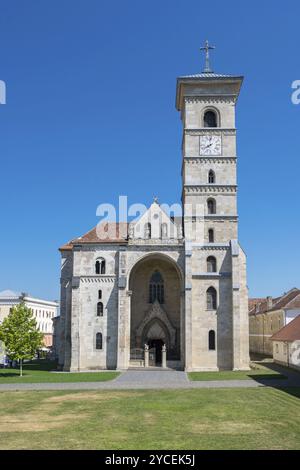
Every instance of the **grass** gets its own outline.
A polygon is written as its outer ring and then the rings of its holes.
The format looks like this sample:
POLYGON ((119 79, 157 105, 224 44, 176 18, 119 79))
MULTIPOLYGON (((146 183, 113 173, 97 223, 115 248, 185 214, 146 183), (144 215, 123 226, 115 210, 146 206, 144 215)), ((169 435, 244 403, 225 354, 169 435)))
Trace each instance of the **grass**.
POLYGON ((77 373, 64 373, 52 372, 56 370, 56 363, 52 361, 40 360, 39 360, 24 364, 23 373, 23 377, 19 377, 19 369, 0 369, 0 384, 9 383, 47 383, 70 382, 89 382, 108 381, 117 377, 119 373, 113 371, 77 373))
POLYGON ((287 377, 275 370, 266 366, 259 364, 254 364, 253 362, 251 370, 247 371, 230 371, 192 372, 187 375, 191 381, 204 381, 233 380, 268 379, 286 379, 287 377))
POLYGON ((282 390, 264 387, 262 388, 230 389, 151 390, 132 391, 52 391, 0 392, 0 400, 5 406, 0 407, 0 449, 179 449, 300 449, 300 389, 288 389, 282 390))

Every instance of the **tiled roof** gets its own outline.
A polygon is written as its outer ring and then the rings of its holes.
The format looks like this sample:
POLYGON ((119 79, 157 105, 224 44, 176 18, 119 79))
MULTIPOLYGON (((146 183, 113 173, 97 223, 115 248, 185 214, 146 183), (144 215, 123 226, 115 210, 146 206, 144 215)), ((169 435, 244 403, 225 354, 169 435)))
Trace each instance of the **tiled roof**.
POLYGON ((300 307, 300 293, 290 301, 285 307, 285 308, 290 309, 299 309, 300 307))
POLYGON ((198 74, 194 74, 182 76, 178 77, 178 80, 183 79, 202 79, 204 80, 209 78, 210 79, 225 79, 230 78, 235 79, 240 79, 243 77, 239 76, 224 74, 217 74, 212 72, 206 73, 205 72, 198 74))
POLYGON ((270 309, 268 306, 269 303, 268 298, 253 299, 249 299, 249 315, 262 314, 271 311, 280 310, 286 308, 290 309, 295 308, 300 308, 300 289, 294 288, 288 292, 279 297, 272 299, 272 306, 270 309))
POLYGON ((270 339, 274 341, 286 341, 291 342, 296 340, 300 340, 300 315, 297 316, 297 317, 273 335, 270 339))
POLYGON ((83 244, 93 244, 97 243, 101 244, 108 243, 127 243, 128 227, 128 223, 109 223, 107 222, 95 227, 82 236, 77 238, 73 239, 64 245, 59 248, 60 251, 71 250, 74 245, 83 244), (100 231, 108 235, 101 236, 100 231))
POLYGON ((258 304, 259 304, 265 300, 265 298, 250 298, 248 303, 249 307, 249 311, 258 304))

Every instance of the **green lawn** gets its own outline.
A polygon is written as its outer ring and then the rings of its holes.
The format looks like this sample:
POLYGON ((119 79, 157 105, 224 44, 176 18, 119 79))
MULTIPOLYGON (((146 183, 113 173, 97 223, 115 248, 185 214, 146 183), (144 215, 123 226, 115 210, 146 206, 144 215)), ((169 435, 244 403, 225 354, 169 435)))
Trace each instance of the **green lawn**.
POLYGON ((39 383, 43 382, 45 383, 50 382, 94 382, 111 380, 117 377, 120 374, 112 371, 79 373, 63 373, 53 372, 56 368, 55 362, 43 360, 37 360, 39 361, 34 361, 24 364, 23 377, 19 377, 19 369, 0 369, 0 384, 5 383, 39 383))
POLYGON ((54 391, 1 392, 0 397, 2 405, 0 409, 0 449, 205 449, 300 449, 300 389, 283 389, 261 388, 231 389, 150 390, 132 391, 80 391, 76 392, 54 391))
POLYGON ((280 373, 266 366, 259 364, 253 364, 250 371, 233 371, 199 372, 192 372, 187 375, 191 381, 197 381, 232 380, 241 380, 258 379, 286 379, 287 377, 280 373))

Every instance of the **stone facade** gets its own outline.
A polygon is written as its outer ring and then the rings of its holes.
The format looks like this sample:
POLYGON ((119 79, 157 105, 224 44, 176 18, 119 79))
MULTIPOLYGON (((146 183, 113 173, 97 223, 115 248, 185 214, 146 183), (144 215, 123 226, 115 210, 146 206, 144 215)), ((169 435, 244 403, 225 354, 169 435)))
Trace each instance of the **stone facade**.
POLYGON ((230 369, 245 369, 249 368, 248 331, 248 296, 246 278, 246 257, 238 242, 235 106, 242 81, 241 77, 226 76, 205 73, 189 77, 180 77, 177 81, 176 107, 180 113, 183 125, 182 156, 182 218, 173 218, 155 201, 144 215, 130 224, 107 224, 108 236, 99 235, 97 228, 61 247, 61 317, 56 323, 55 343, 59 362, 65 370, 112 369, 125 369, 134 365, 145 366, 143 351, 147 351, 147 365, 151 358, 151 350, 168 367, 184 369, 188 371, 230 369), (203 137, 208 138, 206 154, 202 155, 203 137), (216 139, 216 150, 210 151, 210 138, 216 139))
POLYGON ((300 314, 300 289, 294 288, 288 292, 279 297, 273 298, 269 296, 265 298, 254 299, 250 299, 249 312, 249 326, 250 352, 269 356, 273 356, 273 345, 271 339, 272 336, 282 328, 287 325, 300 314))

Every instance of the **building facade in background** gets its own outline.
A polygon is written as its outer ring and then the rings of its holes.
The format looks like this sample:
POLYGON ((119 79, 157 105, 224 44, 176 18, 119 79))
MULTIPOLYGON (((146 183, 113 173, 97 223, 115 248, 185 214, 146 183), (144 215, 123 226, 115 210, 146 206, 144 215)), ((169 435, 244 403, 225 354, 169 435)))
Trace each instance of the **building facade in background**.
POLYGON ((53 337, 53 320, 57 315, 59 306, 58 302, 34 298, 25 293, 14 292, 10 290, 5 290, 0 293, 0 322, 2 322, 4 318, 8 316, 11 308, 23 302, 26 306, 32 310, 32 315, 36 320, 38 329, 44 334, 44 347, 48 348, 52 347, 53 337))
POLYGON ((249 302, 249 326, 250 352, 255 353, 272 356, 273 354, 273 345, 271 339, 272 335, 273 335, 280 330, 300 314, 300 289, 294 288, 281 296, 276 298, 268 297, 264 298, 250 299, 249 302))
POLYGON ((300 371, 300 314, 297 317, 290 321, 281 329, 270 338, 273 346, 273 357, 275 362, 282 365, 293 368, 300 371))
MULTIPOLYGON (((142 217, 130 223, 105 223, 99 233, 99 227, 61 247, 61 316, 56 322, 55 342, 60 364, 67 371, 95 369, 126 369, 131 366, 145 366, 149 365, 162 366, 165 352, 167 367, 193 371, 227 369, 247 369, 249 365, 248 295, 246 281, 246 257, 238 242, 237 182, 236 173, 237 158, 236 143, 235 108, 243 77, 215 74, 206 67, 203 73, 177 78, 176 104, 182 123, 182 201, 183 215, 179 218, 170 216, 158 202, 157 198, 142 217)), ((158 165, 161 154, 152 161, 158 165)))

